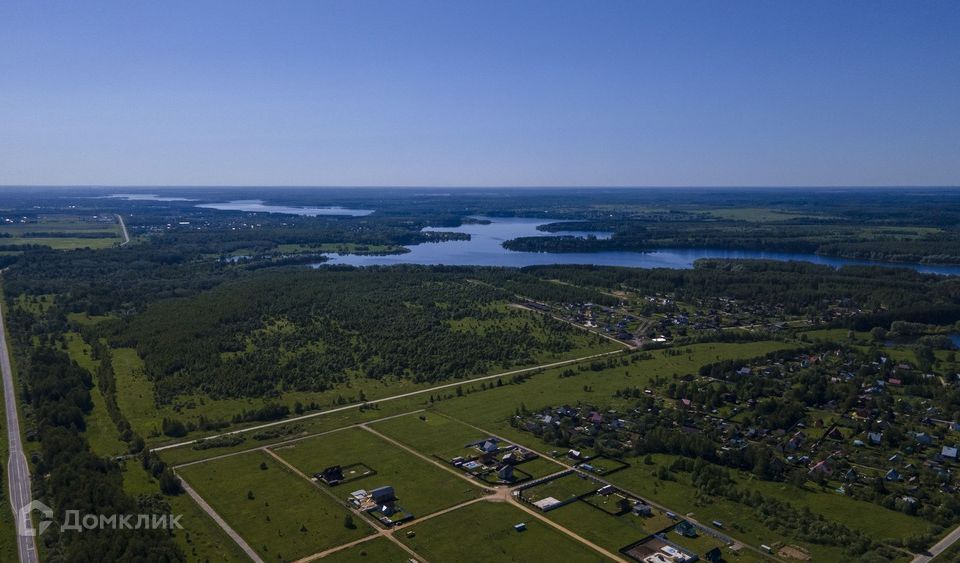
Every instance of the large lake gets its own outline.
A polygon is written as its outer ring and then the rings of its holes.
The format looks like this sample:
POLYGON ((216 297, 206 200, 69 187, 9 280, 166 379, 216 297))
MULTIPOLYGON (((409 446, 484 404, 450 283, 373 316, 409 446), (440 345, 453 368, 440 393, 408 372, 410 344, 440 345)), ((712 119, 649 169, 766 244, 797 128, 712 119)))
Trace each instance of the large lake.
POLYGON ((379 256, 331 255, 328 264, 346 264, 358 266, 404 264, 506 266, 518 267, 534 265, 565 264, 585 264, 649 268, 691 268, 695 260, 706 258, 763 259, 786 261, 803 261, 839 267, 845 265, 880 265, 911 268, 921 272, 960 276, 960 265, 938 265, 873 262, 821 256, 814 254, 715 249, 665 249, 647 253, 623 251, 588 253, 536 253, 511 251, 501 247, 504 241, 519 237, 531 236, 567 235, 608 237, 609 233, 580 231, 574 232, 552 233, 537 230, 537 226, 558 221, 553 219, 527 218, 482 218, 490 220, 491 224, 467 224, 457 228, 425 229, 435 231, 451 231, 471 234, 471 240, 420 244, 407 247, 411 251, 404 254, 379 256))
POLYGON ((363 216, 371 214, 374 210, 344 208, 339 206, 321 207, 297 207, 265 204, 264 200, 238 200, 222 203, 199 204, 197 207, 229 211, 258 212, 289 214, 304 216, 338 215, 353 216, 363 216))

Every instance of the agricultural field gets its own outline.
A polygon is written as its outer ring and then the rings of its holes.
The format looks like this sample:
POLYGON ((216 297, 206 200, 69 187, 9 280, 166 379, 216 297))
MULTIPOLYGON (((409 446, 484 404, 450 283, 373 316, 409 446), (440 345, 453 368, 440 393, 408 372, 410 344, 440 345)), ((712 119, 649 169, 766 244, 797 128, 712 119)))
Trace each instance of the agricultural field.
POLYGON ((463 559, 468 553, 470 561, 507 561, 521 563, 533 561, 559 561, 580 563, 609 561, 606 557, 577 542, 573 539, 537 520, 521 510, 505 503, 477 502, 450 513, 419 523, 415 522, 406 527, 416 535, 412 538, 404 536, 401 540, 429 561, 455 561, 463 559), (514 524, 525 523, 526 531, 515 531, 514 524))
POLYGON ((308 481, 295 474, 264 452, 256 451, 181 468, 178 472, 213 508, 234 529, 266 560, 283 561, 303 557, 363 537, 372 531, 367 523, 355 516, 308 481))
POLYGON ((320 437, 302 440, 272 449, 275 453, 307 475, 312 475, 329 466, 340 465, 362 464, 375 471, 374 475, 347 482, 328 489, 334 494, 345 499, 351 491, 358 489, 370 490, 382 486, 394 486, 398 500, 398 504, 418 518, 475 498, 481 494, 480 489, 465 479, 421 459, 361 428, 352 428, 320 437))
POLYGON ((99 249, 117 245, 121 242, 121 234, 119 224, 114 216, 92 217, 85 217, 58 215, 42 215, 29 222, 0 223, 0 235, 10 235, 0 237, 0 245, 34 245, 47 246, 56 250, 68 250, 84 248, 91 249, 99 249))

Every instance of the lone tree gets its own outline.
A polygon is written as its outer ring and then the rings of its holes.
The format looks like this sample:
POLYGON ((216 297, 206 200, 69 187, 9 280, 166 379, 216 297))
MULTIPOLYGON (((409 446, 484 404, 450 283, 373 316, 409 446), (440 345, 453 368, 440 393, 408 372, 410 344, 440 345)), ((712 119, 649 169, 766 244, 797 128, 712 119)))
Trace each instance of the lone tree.
POLYGON ((352 515, 348 514, 347 514, 344 519, 344 527, 348 529, 355 529, 356 527, 355 523, 354 523, 352 515))

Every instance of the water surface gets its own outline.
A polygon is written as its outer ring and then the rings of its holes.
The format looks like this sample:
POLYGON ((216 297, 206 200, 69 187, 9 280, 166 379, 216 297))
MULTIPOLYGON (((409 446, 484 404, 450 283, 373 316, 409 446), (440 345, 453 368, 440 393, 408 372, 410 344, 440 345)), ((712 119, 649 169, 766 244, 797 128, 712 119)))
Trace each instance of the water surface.
POLYGON ((337 206, 321 207, 297 207, 265 204, 263 200, 236 200, 231 202, 200 204, 197 207, 229 211, 279 213, 305 216, 340 215, 351 216, 363 216, 371 214, 374 210, 354 209, 337 206))
POLYGON ((703 248, 697 249, 665 249, 649 252, 617 251, 589 253, 540 253, 511 251, 502 247, 503 241, 526 236, 560 236, 564 235, 610 237, 609 232, 574 231, 553 233, 537 230, 537 226, 559 221, 555 219, 535 218, 493 218, 485 217, 491 224, 466 224, 456 228, 428 228, 423 230, 469 233, 472 240, 429 243, 409 246, 410 253, 379 256, 331 255, 327 264, 346 264, 358 266, 403 264, 503 266, 519 267, 532 265, 579 264, 649 268, 691 268, 695 260, 707 258, 744 259, 760 259, 786 261, 802 261, 838 267, 845 265, 878 265, 909 268, 922 272, 949 275, 960 275, 960 265, 937 265, 876 262, 823 256, 807 253, 773 252, 703 248))

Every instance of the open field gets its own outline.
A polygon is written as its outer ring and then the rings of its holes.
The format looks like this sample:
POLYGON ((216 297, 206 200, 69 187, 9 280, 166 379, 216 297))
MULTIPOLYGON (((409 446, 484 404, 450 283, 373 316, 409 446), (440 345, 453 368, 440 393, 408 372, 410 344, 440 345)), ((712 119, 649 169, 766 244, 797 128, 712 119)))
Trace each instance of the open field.
POLYGON ((117 245, 121 240, 119 226, 113 217, 103 221, 77 217, 76 216, 40 216, 39 222, 25 223, 7 223, 0 225, 0 233, 11 235, 0 239, 0 244, 47 246, 57 250, 67 250, 79 248, 99 249, 117 245), (70 237, 74 233, 81 236, 70 237), (56 236, 42 236, 48 234, 56 236))
MULTIPOLYGON (((589 402, 595 399, 618 407, 617 400, 612 398, 615 391, 626 386, 643 387, 656 376, 670 377, 674 374, 694 373, 703 364, 724 359, 747 358, 764 354, 771 351, 790 348, 797 345, 773 341, 763 341, 740 344, 727 344, 723 343, 697 344, 684 347, 689 353, 674 356, 662 351, 654 351, 652 359, 643 359, 632 363, 627 360, 628 356, 617 358, 621 363, 610 369, 577 371, 574 377, 559 377, 564 369, 552 369, 537 375, 521 385, 499 387, 472 394, 457 400, 441 401, 433 405, 436 410, 453 418, 468 422, 519 443, 528 443, 536 437, 511 427, 509 419, 521 405, 534 408, 546 405, 556 405, 579 401, 589 402)), ((622 401, 625 407, 630 401, 622 401)))
MULTIPOLYGON (((490 437, 470 426, 454 419, 432 413, 418 413, 373 423, 371 427, 394 439, 407 445, 425 455, 438 458, 444 462, 459 456, 476 455, 477 450, 463 446, 490 437)), ((523 463, 517 466, 522 472, 530 474, 534 479, 561 471, 563 467, 548 459, 538 458, 523 463)))
POLYGON ((919 518, 881 507, 871 503, 841 496, 834 491, 835 487, 829 487, 825 490, 810 482, 802 490, 791 484, 758 480, 740 474, 742 486, 758 490, 763 494, 788 502, 802 508, 807 508, 814 513, 845 523, 849 527, 862 531, 872 537, 884 540, 889 539, 901 539, 911 535, 925 533, 931 525, 919 518))
MULTIPOLYGON (((488 436, 490 431, 520 444, 545 452, 555 447, 510 426, 509 418, 521 403, 537 406, 575 397, 590 398, 592 392, 605 398, 626 384, 641 386, 653 376, 694 371, 701 364, 718 359, 749 357, 790 346, 779 341, 741 344, 703 344, 689 347, 689 353, 671 355, 655 352, 653 358, 597 371, 581 371, 574 377, 558 378, 561 369, 545 370, 522 383, 483 390, 464 384, 468 392, 430 403, 421 397, 412 397, 384 404, 379 412, 352 410, 303 421, 305 432, 316 432, 354 422, 389 416, 405 408, 430 407, 427 411, 373 423, 372 427, 426 455, 454 456, 460 453, 464 444, 488 436), (594 390, 584 392, 584 385, 594 390)), ((678 481, 661 481, 653 477, 658 463, 668 465, 672 460, 667 456, 654 456, 655 467, 634 463, 633 467, 613 474, 607 479, 682 514, 691 512, 697 520, 708 524, 713 518, 727 522, 725 532, 753 545, 780 543, 806 545, 814 557, 830 560, 842 556, 839 548, 805 544, 797 539, 769 529, 742 506, 727 500, 701 497, 681 473, 678 481)), ((615 517, 580 502, 546 513, 547 517, 567 526, 580 535, 608 549, 614 550, 640 538, 647 529, 623 518, 638 518, 632 515, 615 517)), ((825 517, 836 518, 837 511, 855 514, 869 510, 872 516, 847 524, 879 538, 901 536, 926 529, 922 520, 882 510, 894 520, 886 519, 874 505, 863 506, 836 495, 807 491, 814 504, 822 504, 825 517), (896 534, 884 535, 896 527, 896 534)), ((322 456, 298 446, 292 449, 278 448, 276 452, 307 472, 320 470, 322 456), (305 451, 303 460, 295 461, 290 455, 298 449, 305 451)), ((745 486, 762 486, 764 494, 785 500, 802 507, 805 498, 788 489, 777 491, 772 488, 788 486, 774 483, 755 482, 745 486)), ((192 452, 187 447, 164 452, 164 458, 190 459, 220 454, 230 450, 213 449, 208 452, 192 452)), ((339 439, 331 443, 331 437, 348 432, 362 437, 363 429, 331 433, 316 441, 320 448, 339 449, 339 439)), ((561 467, 546 459, 538 460, 548 474, 561 467)), ((695 550, 701 550, 704 540, 677 541, 695 550)), ((361 461, 380 471, 381 467, 364 459, 336 459, 341 464, 361 461)), ((745 552, 729 560, 753 561, 758 555, 745 552)), ((397 490, 402 504, 420 517, 420 512, 406 505, 403 490, 397 490)), ((443 520, 471 507, 465 507, 436 519, 443 520)), ((262 445, 249 440, 243 447, 250 448, 262 445)), ((202 468, 208 464, 201 464, 187 469, 202 468)), ((297 444, 310 444, 309 438, 297 444)))
MULTIPOLYGON (((174 496, 164 496, 163 500, 170 505, 171 513, 182 515, 180 521, 184 530, 174 530, 173 537, 183 550, 189 561, 234 562, 245 560, 246 556, 233 540, 186 494, 174 496)), ((125 465, 123 473, 123 488, 126 493, 135 496, 144 495, 153 496, 159 494, 159 483, 146 471, 141 468, 137 460, 130 460, 125 465)))
POLYGON ((523 490, 523 497, 531 502, 535 502, 550 497, 562 502, 596 490, 600 485, 584 477, 578 473, 574 472, 562 476, 523 490))
POLYGON ((362 463, 374 470, 376 474, 330 488, 331 492, 345 499, 351 491, 359 489, 369 490, 386 485, 393 486, 402 508, 418 517, 479 497, 480 490, 468 482, 405 451, 360 428, 354 428, 300 441, 272 450, 278 455, 309 476, 329 466, 362 463))
POLYGON ((359 544, 355 546, 335 552, 322 558, 325 563, 407 563, 410 558, 409 554, 393 542, 383 537, 379 537, 359 544))
POLYGON ((361 537, 371 532, 369 526, 356 516, 352 518, 355 527, 351 529, 344 525, 349 512, 311 484, 288 470, 264 452, 251 453, 184 468, 179 472, 228 524, 232 527, 266 560, 284 561, 299 558, 361 537))
POLYGON ((66 334, 67 345, 67 351, 71 358, 94 375, 94 386, 89 390, 93 407, 90 414, 86 418, 86 428, 84 435, 94 452, 102 456, 113 456, 126 453, 127 444, 119 439, 117 428, 106 409, 105 400, 97 384, 96 375, 96 368, 99 363, 90 356, 90 347, 83 340, 79 334, 71 332, 66 334))
POLYGON ((536 561, 592 562, 607 561, 604 557, 518 509, 505 503, 478 502, 419 524, 415 522, 405 528, 416 533, 414 538, 404 537, 400 540, 430 561, 510 561, 520 563, 536 561), (519 532, 514 530, 513 525, 521 522, 526 524, 526 531, 519 532))
MULTIPOLYGON (((575 377, 559 377, 566 368, 553 368, 539 371, 520 384, 511 384, 480 390, 480 383, 467 381, 455 384, 464 389, 464 395, 459 398, 451 387, 436 393, 426 393, 378 404, 378 409, 361 411, 356 408, 297 421, 306 434, 336 429, 352 423, 372 420, 428 407, 437 411, 433 418, 444 415, 475 425, 521 443, 528 442, 532 437, 511 427, 507 420, 522 403, 532 407, 539 405, 561 404, 573 398, 609 400, 615 391, 627 385, 641 386, 657 375, 669 376, 673 373, 687 373, 697 370, 701 364, 722 359, 749 357, 797 345, 771 341, 741 344, 701 344, 689 346, 690 355, 670 356, 661 351, 655 352, 653 358, 598 371, 579 371, 575 377), (429 402, 431 394, 438 400, 429 402), (584 386, 592 390, 585 393, 584 386)), ((417 436, 403 436, 401 440, 429 456, 433 447, 458 449, 462 437, 485 437, 482 431, 471 432, 462 428, 464 424, 459 422, 449 427, 455 429, 455 438, 448 439, 428 431, 422 440, 417 436), (435 436, 433 443, 428 436, 435 436)), ((164 458, 174 464, 180 464, 272 443, 269 439, 258 443, 248 440, 245 444, 224 448, 214 448, 198 451, 185 446, 163 451, 164 458)), ((378 429, 390 436, 394 426, 378 424, 378 429)), ((397 423, 414 427, 422 421, 415 418, 397 423)), ((619 361, 623 357, 614 355, 612 359, 619 361)))
POLYGON ((419 414, 394 418, 387 421, 374 423, 375 429, 405 444, 425 455, 436 456, 445 460, 464 454, 466 444, 486 438, 481 432, 462 423, 447 417, 419 414))
MULTIPOLYGON (((778 542, 786 544, 799 543, 809 548, 812 555, 818 559, 830 561, 843 559, 843 552, 841 548, 800 542, 781 531, 771 530, 758 519, 750 508, 722 498, 706 497, 697 493, 685 474, 679 474, 674 481, 659 480, 655 477, 656 467, 642 465, 632 467, 609 476, 610 481, 674 510, 681 516, 688 515, 705 524, 717 519, 725 523, 725 533, 755 546, 763 544, 770 545, 778 542)), ((655 465, 669 466, 675 457, 653 455, 655 465)))

